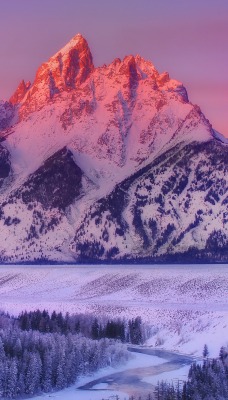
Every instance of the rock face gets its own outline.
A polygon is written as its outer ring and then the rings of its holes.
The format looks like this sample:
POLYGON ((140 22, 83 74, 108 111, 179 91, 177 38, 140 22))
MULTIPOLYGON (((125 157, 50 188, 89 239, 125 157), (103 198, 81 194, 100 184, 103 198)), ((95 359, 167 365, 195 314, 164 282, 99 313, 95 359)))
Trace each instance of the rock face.
MULTIPOLYGON (((78 34, 62 49, 58 52, 45 63, 41 65, 36 74, 35 80, 22 104, 20 115, 23 118, 31 112, 37 111, 55 96, 64 91, 70 91, 79 87, 88 77, 94 69, 91 53, 86 40, 79 34, 78 34)), ((17 91, 19 90, 23 91, 26 87, 22 82, 15 94, 18 100, 17 91)), ((24 96, 20 98, 23 100, 24 96)), ((13 96, 12 100, 15 101, 13 96)))
POLYGON ((70 42, 39 68, 33 84, 22 82, 8 103, 0 103, 0 124, 1 134, 5 139, 0 150, 0 178, 1 192, 0 227, 1 231, 0 258, 3 262, 20 261, 106 261, 131 260, 146 261, 228 261, 227 165, 228 147, 219 134, 215 133, 199 107, 189 102, 187 91, 181 83, 170 78, 167 72, 159 74, 153 64, 139 56, 127 56, 122 60, 116 59, 109 65, 95 69, 87 42, 81 35, 76 35, 70 42))
POLYGON ((56 153, 47 160, 45 162, 25 183, 22 188, 20 188, 16 194, 16 197, 21 197, 24 203, 31 206, 36 201, 40 203, 44 209, 58 208, 64 210, 80 195, 82 187, 82 176, 83 174, 81 170, 75 163, 72 154, 65 148, 56 153))
POLYGON ((4 182, 10 175, 11 170, 10 157, 9 153, 0 143, 0 188, 1 188, 4 182))
POLYGON ((12 105, 16 105, 22 102, 22 101, 25 96, 25 95, 29 89, 31 85, 30 81, 29 80, 26 84, 23 79, 19 85, 15 92, 11 97, 9 101, 12 105))
POLYGON ((12 103, 8 102, 0 101, 0 137, 5 135, 1 133, 1 132, 5 130, 11 126, 15 111, 13 106, 12 103))

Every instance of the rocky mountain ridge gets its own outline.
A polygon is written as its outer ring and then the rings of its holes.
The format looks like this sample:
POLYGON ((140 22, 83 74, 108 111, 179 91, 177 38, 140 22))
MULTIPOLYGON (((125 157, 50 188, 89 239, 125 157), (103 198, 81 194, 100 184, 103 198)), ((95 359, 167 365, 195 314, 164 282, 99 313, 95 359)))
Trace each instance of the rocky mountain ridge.
POLYGON ((0 247, 0 258, 3 262, 82 261, 154 260, 176 258, 184 259, 187 254, 191 259, 224 261, 228 260, 227 201, 227 146, 214 131, 198 106, 189 102, 187 91, 181 83, 170 78, 168 73, 159 74, 153 64, 139 56, 126 56, 124 60, 116 59, 108 66, 94 68, 91 52, 85 39, 79 34, 38 69, 34 83, 22 81, 8 102, 0 104, 0 133, 2 140, 0 147, 0 194, 1 198, 0 221, 2 236, 0 247))

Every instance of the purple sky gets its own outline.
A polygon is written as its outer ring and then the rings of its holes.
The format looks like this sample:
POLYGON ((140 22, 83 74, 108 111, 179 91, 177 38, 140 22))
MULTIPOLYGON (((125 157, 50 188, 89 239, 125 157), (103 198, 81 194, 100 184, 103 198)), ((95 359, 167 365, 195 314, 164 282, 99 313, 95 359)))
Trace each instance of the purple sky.
POLYGON ((87 40, 93 54, 95 66, 110 62, 116 57, 123 57, 128 54, 138 54, 152 61, 159 72, 168 71, 170 76, 183 82, 188 91, 190 101, 199 105, 215 129, 228 136, 228 0, 81 0, 1 0, 0 9, 0 52, 1 56, 0 71, 0 99, 8 99, 17 86, 21 79, 32 80, 39 65, 46 60, 69 41, 75 34, 80 32, 87 40))

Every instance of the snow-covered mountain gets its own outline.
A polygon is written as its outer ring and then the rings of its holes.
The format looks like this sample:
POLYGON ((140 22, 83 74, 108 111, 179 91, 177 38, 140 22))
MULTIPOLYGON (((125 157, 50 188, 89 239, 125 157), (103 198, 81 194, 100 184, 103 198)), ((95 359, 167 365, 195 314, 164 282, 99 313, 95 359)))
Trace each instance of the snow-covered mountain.
POLYGON ((148 261, 186 258, 228 261, 227 163, 228 147, 219 134, 215 133, 199 107, 189 102, 186 90, 181 83, 170 78, 168 73, 159 74, 153 64, 137 55, 114 60, 110 65, 95 68, 90 50, 85 39, 79 33, 64 47, 39 68, 33 83, 22 81, 8 102, 0 104, 0 187, 1 204, 0 213, 0 226, 1 232, 0 255, 2 261, 65 261, 137 259, 148 261))

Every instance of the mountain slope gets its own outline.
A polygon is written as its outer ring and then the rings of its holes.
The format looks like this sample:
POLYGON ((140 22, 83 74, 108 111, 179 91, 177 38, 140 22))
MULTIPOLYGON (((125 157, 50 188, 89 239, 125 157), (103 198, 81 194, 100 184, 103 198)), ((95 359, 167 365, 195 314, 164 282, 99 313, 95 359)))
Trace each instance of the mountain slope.
POLYGON ((10 160, 10 156, 8 151, 0 144, 0 189, 6 180, 10 175, 11 167, 10 160))
POLYGON ((93 65, 92 56, 86 40, 79 34, 38 69, 34 83, 22 81, 8 102, 0 104, 0 131, 5 140, 1 143, 0 152, 1 217, 0 222, 1 234, 0 257, 3 262, 46 260, 57 261, 138 259, 148 261, 161 260, 184 255, 199 259, 208 258, 223 261, 228 259, 227 242, 227 146, 214 131, 198 106, 189 103, 186 90, 181 83, 170 78, 167 73, 159 74, 153 64, 138 56, 126 56, 124 60, 116 59, 109 65, 97 68, 93 65))
POLYGON ((1 131, 6 131, 8 127, 12 124, 14 115, 14 108, 12 103, 10 102, 8 102, 0 101, 0 139, 2 135, 1 131))
POLYGON ((138 173, 127 179, 116 187, 110 195, 100 200, 94 205, 90 209, 76 233, 72 246, 77 256, 90 259, 104 259, 117 258, 154 260, 169 259, 171 255, 184 254, 190 259, 195 260, 215 258, 214 251, 218 260, 226 260, 228 252, 227 224, 228 220, 228 181, 227 177, 228 167, 227 163, 228 149, 214 141, 199 144, 194 142, 186 146, 177 146, 165 153, 138 173))

